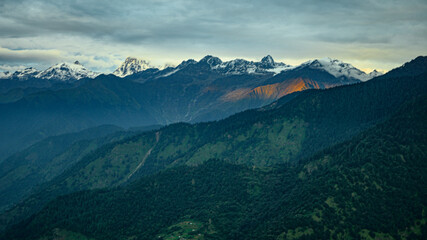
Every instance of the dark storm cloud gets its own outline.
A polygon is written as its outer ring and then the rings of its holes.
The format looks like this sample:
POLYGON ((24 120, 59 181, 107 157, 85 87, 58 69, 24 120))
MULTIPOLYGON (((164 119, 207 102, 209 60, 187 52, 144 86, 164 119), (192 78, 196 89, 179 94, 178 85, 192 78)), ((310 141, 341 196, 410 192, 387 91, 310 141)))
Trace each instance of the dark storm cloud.
MULTIPOLYGON (((328 51, 322 54, 346 58, 340 52, 350 47, 388 51, 408 45, 408 54, 425 54, 427 47, 425 41, 427 34, 427 3, 423 0, 393 1, 368 1, 309 0, 293 1, 274 0, 266 1, 219 0, 213 1, 180 0, 170 1, 161 0, 143 1, 111 1, 77 0, 73 1, 35 0, 3 0, 0 4, 0 46, 10 49, 16 47, 11 39, 42 38, 44 42, 51 36, 62 36, 65 43, 69 36, 78 37, 111 43, 138 46, 142 45, 154 48, 180 48, 188 52, 193 45, 194 52, 206 49, 238 56, 259 55, 270 53, 296 58, 312 57, 320 52, 319 48, 328 51), (333 49, 327 44, 336 44, 333 49)), ((85 44, 74 43, 80 52, 85 52, 85 44)), ((40 40, 31 40, 37 42, 37 48, 41 45, 40 40)), ((49 48, 52 43, 46 42, 45 48, 49 48)), ((18 46, 24 48, 33 46, 18 46)))
MULTIPOLYGON (((396 22, 409 21, 420 22, 420 17, 426 20, 425 16, 420 14, 422 9, 405 9, 401 3, 389 1, 379 3, 379 1, 127 1, 123 3, 119 1, 47 1, 9 1, 3 2, 1 16, 10 21, 1 26, 7 31, 0 31, 2 35, 26 36, 30 33, 65 33, 96 37, 105 37, 124 42, 156 41, 174 41, 174 38, 182 39, 207 38, 232 38, 246 32, 255 34, 263 32, 268 35, 271 27, 281 31, 292 27, 292 32, 282 34, 287 35, 292 33, 307 35, 307 32, 298 32, 298 28, 306 29, 311 28, 315 31, 326 31, 332 33, 340 31, 339 35, 345 35, 354 31, 362 33, 382 30, 376 28, 390 25, 396 22), (218 35, 226 31, 228 36, 218 35)), ((367 38, 361 35, 360 42, 364 42, 367 38)), ((425 10, 424 3, 418 2, 425 10)), ((369 38, 369 44, 374 36, 369 38)))

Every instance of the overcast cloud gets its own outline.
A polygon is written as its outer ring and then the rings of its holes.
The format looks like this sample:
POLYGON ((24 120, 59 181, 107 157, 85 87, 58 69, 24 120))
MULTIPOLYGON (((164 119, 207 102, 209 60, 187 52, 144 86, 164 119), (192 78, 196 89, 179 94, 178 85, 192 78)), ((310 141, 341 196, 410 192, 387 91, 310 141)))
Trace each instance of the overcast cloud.
POLYGON ((239 58, 258 60, 269 53, 277 60, 290 64, 298 64, 306 60, 328 56, 348 62, 362 69, 369 70, 376 68, 382 70, 389 70, 420 55, 427 55, 427 4, 426 0, 384 1, 301 0, 297 1, 271 0, 256 1, 228 0, 202 1, 194 0, 144 0, 119 1, 71 0, 67 1, 51 0, 1 0, 0 5, 0 70, 8 70, 25 66, 33 66, 43 69, 57 62, 78 60, 91 69, 106 72, 113 71, 128 55, 150 60, 154 65, 175 64, 189 58, 199 59, 208 54, 217 56, 225 60, 239 58))

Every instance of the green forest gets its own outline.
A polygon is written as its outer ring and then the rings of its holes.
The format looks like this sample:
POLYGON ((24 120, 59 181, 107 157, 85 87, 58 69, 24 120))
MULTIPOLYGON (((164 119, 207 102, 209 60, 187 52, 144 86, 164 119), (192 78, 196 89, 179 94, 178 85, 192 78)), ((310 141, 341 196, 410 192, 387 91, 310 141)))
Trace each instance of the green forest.
POLYGON ((181 233, 189 239, 398 239, 423 239, 427 233, 427 190, 426 185, 427 165, 425 161, 427 152, 426 138, 427 98, 421 97, 404 104, 393 117, 345 142, 327 149, 310 158, 290 164, 268 168, 251 167, 229 163, 218 159, 211 159, 198 166, 180 166, 162 171, 151 177, 145 177, 124 187, 108 190, 83 191, 60 197, 50 203, 39 213, 15 226, 3 235, 7 239, 49 239, 61 233, 65 236, 78 234, 83 239, 172 239, 181 233))

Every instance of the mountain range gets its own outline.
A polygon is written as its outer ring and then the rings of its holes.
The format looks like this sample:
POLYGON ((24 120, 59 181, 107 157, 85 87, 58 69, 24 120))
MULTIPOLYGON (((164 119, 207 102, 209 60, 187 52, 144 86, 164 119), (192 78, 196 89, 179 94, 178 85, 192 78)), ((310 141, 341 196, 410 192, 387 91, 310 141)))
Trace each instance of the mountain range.
MULTIPOLYGON (((73 89, 60 90, 60 94, 25 98, 42 106, 53 103, 50 98, 67 103, 76 96, 95 96, 115 107, 113 99, 119 96, 135 96, 151 86, 183 86, 188 92, 203 80, 210 84, 217 82, 234 86, 247 78, 249 86, 258 80, 265 86, 303 79, 305 84, 317 82, 323 89, 309 89, 285 95, 259 108, 244 111, 221 120, 194 124, 177 123, 109 143, 81 157, 79 161, 59 172, 34 190, 32 195, 0 215, 1 226, 8 229, 1 236, 6 239, 92 239, 172 239, 176 238, 221 239, 423 239, 427 233, 426 157, 427 153, 426 129, 427 57, 419 57, 383 75, 366 82, 356 81, 341 87, 343 78, 318 69, 323 61, 314 61, 284 72, 255 74, 258 78, 249 78, 250 74, 237 75, 216 71, 222 63, 213 57, 207 57, 196 63, 190 63, 174 74, 156 79, 145 71, 121 79, 114 76, 99 77, 73 89), (101 98, 95 87, 104 86, 103 91, 109 90, 110 98, 101 98)), ((16 154, 13 168, 17 174, 21 166, 29 166, 31 160, 26 158, 37 152, 37 148, 31 148, 20 156, 16 154)), ((80 105, 80 110, 73 113, 83 115, 85 105, 80 105)), ((251 100, 263 98, 259 93, 251 100)), ((156 98, 150 98, 150 103, 156 103, 156 98)))
MULTIPOLYGON (((354 67, 350 64, 334 59, 326 58, 308 61, 300 65, 295 67, 279 62, 275 62, 271 56, 267 55, 259 62, 248 61, 243 59, 239 59, 223 62, 218 57, 206 56, 201 61, 206 61, 212 69, 224 74, 236 75, 247 74, 259 74, 271 72, 276 74, 285 71, 300 67, 309 66, 313 68, 321 69, 328 72, 336 77, 354 78, 362 81, 366 81, 382 74, 375 70, 368 74, 354 67)), ((61 63, 54 65, 43 71, 40 71, 32 67, 12 72, 0 72, 0 79, 11 79, 23 81, 33 78, 44 79, 52 79, 60 81, 75 81, 84 78, 94 78, 101 74, 91 71, 87 69, 77 61, 73 63, 61 63)), ((197 64, 195 60, 191 59, 183 62, 177 67, 156 67, 151 65, 148 61, 132 57, 128 57, 112 74, 119 77, 125 77, 148 70, 163 71, 163 75, 170 75, 180 70, 185 66, 189 64, 197 64)))
POLYGON ((12 79, 20 81, 24 81, 32 78, 45 79, 50 79, 60 81, 74 81, 79 80, 83 78, 96 78, 99 74, 86 69, 80 62, 76 61, 73 63, 59 63, 54 65, 43 71, 40 71, 32 67, 21 70, 15 71, 14 73, 8 72, 1 72, 0 79, 12 79))
POLYGON ((346 63, 328 58, 306 62, 297 67, 275 62, 271 56, 266 56, 259 62, 248 61, 241 59, 224 62, 214 56, 206 56, 199 61, 191 60, 184 61, 176 67, 168 67, 161 69, 151 67, 146 61, 129 58, 112 74, 106 75, 92 72, 77 62, 70 64, 58 64, 40 72, 34 69, 29 69, 11 74, 5 79, 0 80, 0 87, 3 93, 0 94, 0 111, 2 115, 0 121, 0 130, 4 133, 0 138, 0 160, 46 137, 67 133, 106 124, 111 124, 126 128, 128 127, 158 124, 162 125, 178 122, 194 122, 218 120, 244 110, 263 106, 291 93, 308 89, 323 89, 341 85, 358 83, 379 74, 375 72, 369 75, 346 63))

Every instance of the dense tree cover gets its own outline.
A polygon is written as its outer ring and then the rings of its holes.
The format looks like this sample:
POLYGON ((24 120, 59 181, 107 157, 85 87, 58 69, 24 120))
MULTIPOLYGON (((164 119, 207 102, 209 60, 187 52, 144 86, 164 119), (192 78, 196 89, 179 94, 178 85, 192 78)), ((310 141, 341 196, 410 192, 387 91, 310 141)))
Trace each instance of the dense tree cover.
POLYGON ((278 166, 270 169, 231 164, 217 159, 212 159, 197 167, 181 166, 169 169, 116 189, 84 191, 60 197, 50 203, 39 213, 13 227, 2 236, 7 239, 35 239, 51 235, 55 229, 63 229, 96 239, 144 239, 165 238, 174 231, 179 231, 183 224, 193 222, 199 224, 194 233, 207 239, 344 239, 424 239, 427 235, 427 127, 425 123, 427 116, 427 96, 409 101, 390 119, 358 135, 351 140, 329 148, 311 157, 286 166, 278 166))
MULTIPOLYGON (((284 237, 289 236, 291 231, 312 229, 313 235, 309 238, 364 238, 368 239, 377 237, 381 239, 424 239, 427 235, 427 161, 427 126, 424 122, 427 118, 427 97, 425 96, 404 106, 398 114, 391 119, 361 134, 352 140, 330 148, 320 153, 315 156, 299 162, 295 168, 298 188, 285 197, 278 208, 272 209, 272 220, 264 224, 260 224, 262 217, 253 216, 252 225, 259 236, 273 236, 282 231, 284 237)), ((249 227, 248 232, 254 231, 249 227)))
MULTIPOLYGON (((426 69, 427 61, 427 57, 425 56, 420 56, 411 61, 406 63, 400 67, 394 69, 387 73, 387 77, 393 77, 412 76, 417 76, 421 74, 425 73, 426 69)), ((383 79, 384 76, 379 77, 383 79)))
MULTIPOLYGON (((170 125, 157 131, 149 132, 105 146, 86 156, 73 167, 47 184, 39 191, 14 208, 0 216, 1 226, 7 226, 37 211, 46 203, 57 196, 81 190, 118 186, 171 167, 182 165, 196 166, 211 158, 217 158, 229 162, 259 167, 272 166, 279 164, 289 164, 302 158, 310 156, 318 151, 337 143, 347 140, 356 134, 391 116, 404 102, 427 92, 427 74, 416 76, 390 78, 386 76, 364 83, 324 90, 312 90, 293 95, 264 108, 242 112, 223 120, 192 125, 182 123, 170 125)), ((406 71, 402 69, 396 71, 406 71)))
POLYGON ((0 211, 2 211, 28 196, 37 186, 54 178, 79 161, 82 157, 101 146, 107 143, 115 142, 122 139, 138 134, 142 131, 161 127, 159 126, 150 126, 132 129, 132 131, 127 131, 116 126, 107 125, 97 127, 84 130, 79 132, 66 134, 47 138, 34 144, 28 148, 13 155, 0 163, 0 211))

